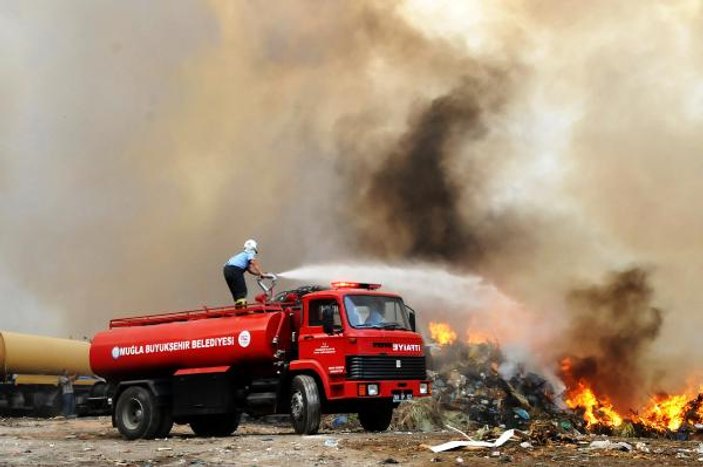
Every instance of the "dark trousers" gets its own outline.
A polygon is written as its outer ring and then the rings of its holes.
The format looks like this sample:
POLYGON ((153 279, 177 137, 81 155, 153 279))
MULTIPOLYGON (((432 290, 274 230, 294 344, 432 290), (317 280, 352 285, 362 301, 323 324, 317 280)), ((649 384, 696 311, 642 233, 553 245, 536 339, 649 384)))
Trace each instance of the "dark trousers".
POLYGON ((244 276, 244 270, 235 266, 226 265, 223 269, 224 277, 235 301, 242 299, 246 299, 247 293, 247 288, 244 276))
POLYGON ((62 403, 63 415, 66 417, 72 417, 75 413, 75 399, 73 393, 63 393, 62 396, 62 403))

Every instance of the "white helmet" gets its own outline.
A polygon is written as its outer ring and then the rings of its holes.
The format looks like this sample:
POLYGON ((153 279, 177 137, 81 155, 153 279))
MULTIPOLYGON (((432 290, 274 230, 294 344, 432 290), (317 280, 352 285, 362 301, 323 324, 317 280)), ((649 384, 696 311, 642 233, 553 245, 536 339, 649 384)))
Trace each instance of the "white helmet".
POLYGON ((244 249, 247 250, 252 250, 258 253, 258 245, 255 239, 249 239, 244 242, 244 249))

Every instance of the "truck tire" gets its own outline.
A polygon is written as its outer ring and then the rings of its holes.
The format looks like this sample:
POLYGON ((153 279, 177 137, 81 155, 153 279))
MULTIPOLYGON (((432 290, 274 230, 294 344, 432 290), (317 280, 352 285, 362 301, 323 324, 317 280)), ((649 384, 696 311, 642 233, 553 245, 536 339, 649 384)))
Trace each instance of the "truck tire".
POLYGON ((222 437, 229 436, 236 431, 241 419, 241 412, 234 413, 200 416, 190 419, 190 425, 191 429, 197 436, 206 437, 222 437))
POLYGON ((108 386, 105 382, 97 381, 90 389, 90 397, 107 397, 108 386))
POLYGON ((165 406, 161 408, 161 422, 154 435, 155 438, 165 438, 169 435, 174 423, 171 406, 165 406))
POLYGON ((368 404, 360 409, 358 413, 360 423, 365 431, 374 432, 386 431, 391 422, 394 406, 392 402, 384 403, 368 404))
POLYGON ((314 378, 307 375, 298 375, 293 378, 291 389, 291 396, 290 411, 292 424, 297 434, 311 435, 317 433, 319 429, 321 414, 321 405, 318 388, 314 378))
POLYGON ((142 438, 149 439, 153 438, 161 423, 161 410, 157 407, 155 398, 150 391, 142 387, 137 386, 133 386, 124 390, 119 396, 115 410, 115 419, 118 430, 125 439, 132 440, 142 438))

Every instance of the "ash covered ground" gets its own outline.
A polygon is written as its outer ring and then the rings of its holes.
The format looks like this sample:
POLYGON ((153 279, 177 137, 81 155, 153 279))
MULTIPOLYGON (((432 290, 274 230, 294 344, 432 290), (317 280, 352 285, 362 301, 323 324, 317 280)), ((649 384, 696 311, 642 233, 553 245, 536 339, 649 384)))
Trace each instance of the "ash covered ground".
POLYGON ((0 419, 0 451, 3 465, 117 465, 122 466, 143 465, 306 465, 354 466, 369 465, 498 465, 502 464, 531 465, 681 465, 699 464, 703 456, 699 441, 677 441, 662 439, 621 440, 594 435, 585 435, 579 440, 549 442, 543 446, 521 447, 519 440, 511 441, 497 449, 459 450, 433 454, 427 446, 462 438, 451 430, 423 432, 391 431, 381 434, 367 433, 353 427, 323 428, 317 436, 299 436, 281 419, 244 422, 233 436, 222 438, 197 438, 184 426, 176 427, 169 438, 149 441, 124 441, 111 426, 108 417, 68 419, 0 419), (631 451, 616 443, 623 440, 631 451), (611 447, 601 447, 608 440, 611 447))

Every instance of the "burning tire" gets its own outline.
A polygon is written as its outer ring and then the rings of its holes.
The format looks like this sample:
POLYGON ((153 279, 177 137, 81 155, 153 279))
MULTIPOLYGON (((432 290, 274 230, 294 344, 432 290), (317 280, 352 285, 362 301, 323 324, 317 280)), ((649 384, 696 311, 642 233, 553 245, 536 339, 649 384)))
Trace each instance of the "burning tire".
POLYGON ((317 433, 320 425, 321 407, 318 387, 313 377, 306 375, 298 375, 293 379, 291 387, 291 396, 290 411, 292 424, 297 434, 302 434, 309 435, 317 433))
POLYGON ((389 426, 391 422, 394 406, 390 401, 377 404, 370 404, 360 409, 358 414, 360 422, 365 431, 376 432, 385 431, 389 426))
POLYGON ((192 430, 196 435, 204 437, 222 437, 229 436, 236 431, 241 419, 241 412, 202 416, 190 419, 190 426, 192 430))
POLYGON ((155 398, 150 391, 142 387, 133 386, 126 389, 119 397, 115 411, 115 416, 117 427, 122 436, 129 440, 144 438, 148 439, 153 438, 161 425, 162 415, 161 411, 156 405, 155 398))

